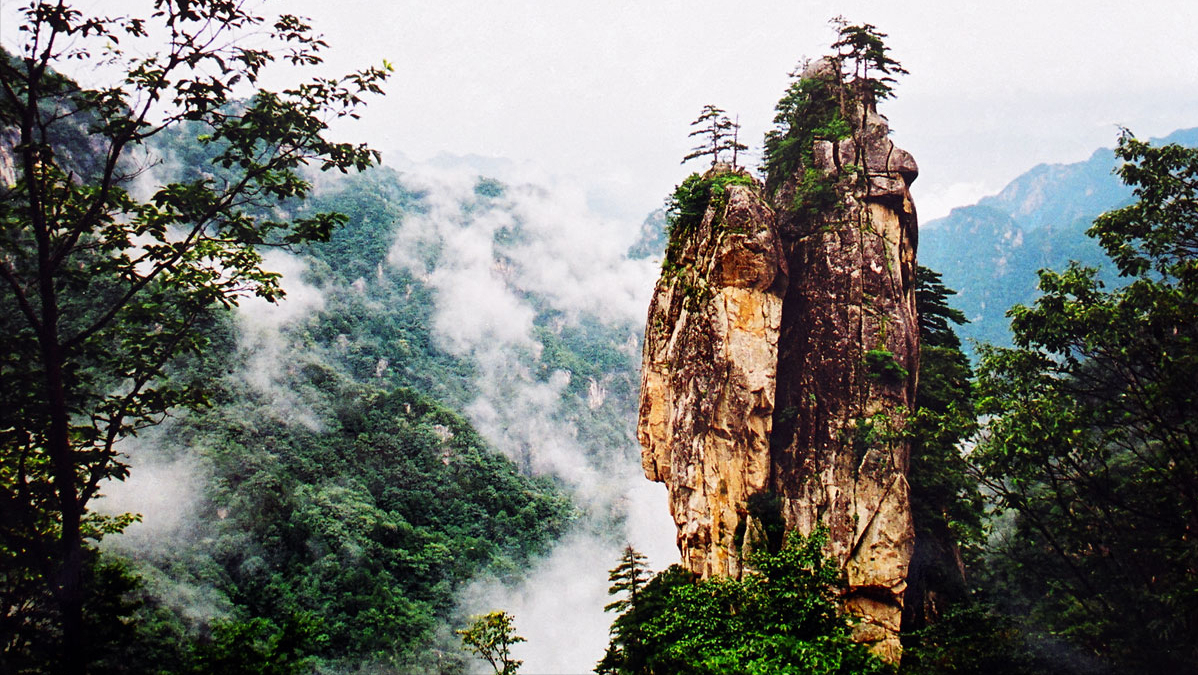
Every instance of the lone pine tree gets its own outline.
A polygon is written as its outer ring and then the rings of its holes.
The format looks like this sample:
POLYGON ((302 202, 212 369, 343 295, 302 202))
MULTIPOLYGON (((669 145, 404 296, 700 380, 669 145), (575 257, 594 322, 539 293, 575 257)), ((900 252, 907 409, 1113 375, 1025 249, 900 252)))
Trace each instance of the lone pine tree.
POLYGON ((721 154, 729 151, 733 152, 733 166, 736 165, 737 153, 741 150, 746 150, 748 147, 738 141, 740 124, 729 119, 724 110, 707 103, 701 113, 690 125, 698 128, 690 133, 690 137, 706 137, 706 142, 692 149, 689 154, 684 157, 683 162, 710 154, 713 168, 718 164, 721 154))

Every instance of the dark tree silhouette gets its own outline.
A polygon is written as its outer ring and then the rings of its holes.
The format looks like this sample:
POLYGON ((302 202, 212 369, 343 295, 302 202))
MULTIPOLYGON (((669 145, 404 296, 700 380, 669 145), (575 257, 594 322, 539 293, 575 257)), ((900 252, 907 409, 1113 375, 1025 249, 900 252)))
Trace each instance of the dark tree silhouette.
POLYGON ((735 167, 738 150, 747 150, 747 146, 738 142, 739 124, 729 119, 724 110, 707 103, 701 113, 690 125, 698 128, 690 133, 690 137, 706 137, 705 142, 695 147, 681 162, 685 162, 702 156, 711 155, 713 168, 718 164, 721 154, 728 151, 733 152, 733 166, 735 167))

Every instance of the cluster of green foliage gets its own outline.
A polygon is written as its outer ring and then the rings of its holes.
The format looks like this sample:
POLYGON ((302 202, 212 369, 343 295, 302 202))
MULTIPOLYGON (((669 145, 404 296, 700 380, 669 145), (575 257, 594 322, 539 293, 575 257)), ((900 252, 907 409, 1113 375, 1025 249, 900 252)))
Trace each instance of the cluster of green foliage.
POLYGON ((837 590, 841 585, 840 570, 822 554, 826 536, 819 532, 806 539, 792 532, 778 552, 758 551, 751 556, 751 569, 741 580, 718 578, 699 580, 675 565, 644 583, 646 574, 635 553, 627 549, 620 565, 612 570, 613 592, 625 594, 621 601, 608 606, 621 612, 613 623, 611 646, 595 672, 617 674, 781 673, 846 674, 888 673, 892 669, 851 638, 851 626, 838 609, 837 590))
MULTIPOLYGON (((666 216, 668 240, 663 267, 678 266, 682 264, 681 255, 688 238, 699 229, 706 212, 711 209, 718 219, 727 203, 727 187, 731 185, 757 185, 752 177, 739 171, 727 171, 702 175, 693 173, 680 183, 666 202, 666 216)), ((713 229, 718 228, 718 220, 713 223, 713 229)))
POLYGON ((852 129, 843 110, 838 89, 841 82, 835 73, 829 72, 826 77, 798 78, 788 88, 775 107, 774 128, 766 133, 763 160, 766 177, 766 189, 771 194, 776 193, 784 181, 795 175, 802 169, 801 182, 792 205, 797 208, 822 209, 833 206, 837 201, 834 189, 813 165, 814 142, 819 140, 836 141, 850 136, 852 129))
POLYGON ((897 80, 894 76, 908 73, 899 62, 890 57, 889 48, 884 41, 888 35, 879 31, 873 24, 850 25, 843 17, 835 17, 830 22, 838 28, 838 39, 831 47, 837 51, 837 59, 840 63, 851 67, 847 83, 856 90, 858 96, 868 103, 874 103, 878 100, 893 97, 893 87, 897 80))
POLYGON ((838 53, 829 59, 829 67, 816 69, 813 76, 803 78, 801 72, 791 73, 795 78, 775 107, 774 128, 766 133, 763 158, 767 192, 775 196, 785 183, 792 185, 794 192, 785 208, 806 223, 834 211, 840 206, 838 182, 861 177, 859 157, 842 159, 835 172, 826 173, 814 167, 814 146, 817 141, 835 142, 853 135, 853 119, 865 120, 857 111, 857 106, 871 107, 880 99, 892 96, 894 76, 908 72, 891 56, 883 40, 886 36, 870 24, 850 25, 841 18, 832 19, 838 30, 838 39, 832 46, 838 53))
POLYGON ((231 88, 242 82, 255 87, 269 64, 280 59, 294 66, 320 64, 325 44, 302 19, 286 14, 269 21, 244 3, 161 0, 149 18, 93 16, 66 2, 30 2, 23 10, 18 58, 0 58, 0 122, 18 136, 13 150, 18 183, 0 199, 0 289, 4 304, 4 389, 0 403, 0 498, 4 506, 2 559, 6 570, 3 615, 25 629, 58 635, 63 670, 83 672, 88 544, 126 524, 98 517, 87 509, 104 481, 123 478, 128 471, 115 446, 118 440, 160 420, 171 409, 204 403, 202 384, 163 376, 181 355, 205 348, 208 339, 196 328, 208 312, 251 294, 270 300, 281 296, 277 275, 262 269, 258 246, 324 239, 343 218, 331 212, 278 221, 268 206, 307 195, 311 186, 299 173, 306 164, 343 171, 368 167, 378 155, 364 146, 329 142, 322 135, 332 119, 355 116, 366 94, 377 94, 389 68, 371 68, 340 78, 323 78, 282 92, 258 91, 249 101, 233 104, 231 88), (218 175, 164 184, 146 201, 137 201, 128 190, 139 172, 138 153, 148 141, 185 122, 202 127, 218 175), (87 90, 55 71, 63 62, 101 58, 124 71, 114 86, 87 90), (84 144, 65 153, 56 143, 81 136, 84 144), (57 605, 49 614, 37 614, 47 596, 57 605), (239 42, 253 33, 254 48, 239 42), (170 38, 155 46, 158 30, 170 38), (78 168, 72 158, 92 157, 78 168))
POLYGON ((863 360, 870 377, 889 383, 897 383, 905 381, 909 372, 895 360, 893 353, 883 347, 866 350, 863 356, 863 360))
POLYGON ((972 371, 953 326, 965 323, 965 316, 948 304, 954 291, 944 286, 938 273, 922 266, 916 270, 916 301, 920 333, 920 366, 915 409, 904 431, 911 443, 908 477, 914 534, 914 551, 909 564, 902 625, 903 654, 900 673, 915 675, 946 675, 950 673, 986 673, 992 675, 1028 675, 1053 669, 1053 664, 1035 659, 1016 623, 993 609, 975 582, 985 540, 984 500, 962 452, 962 444, 976 435, 977 425, 972 388, 972 371))
MULTIPOLYGON (((509 461, 490 452, 474 431, 457 415, 414 392, 366 390, 354 395, 360 385, 328 392, 336 418, 324 421, 322 433, 292 428, 245 427, 244 423, 205 443, 226 449, 228 465, 218 464, 213 505, 236 515, 227 535, 252 533, 260 543, 219 562, 227 569, 262 571, 261 575, 238 576, 235 592, 271 615, 311 612, 323 618, 330 640, 321 654, 336 659, 405 657, 452 608, 454 590, 484 566, 505 575, 516 574, 524 560, 564 528, 570 512, 567 500, 548 483, 522 478, 509 461)), ((204 435, 212 434, 212 420, 204 421, 204 435)), ((330 373, 313 373, 331 380, 330 373)))
POLYGON ((756 184, 752 177, 740 171, 726 171, 705 175, 691 174, 678 186, 666 203, 667 230, 672 239, 676 236, 683 237, 695 231, 699 226, 706 211, 711 208, 718 211, 720 206, 726 203, 728 185, 741 185, 752 186, 756 184))
POLYGON ((975 598, 965 599, 957 598, 935 621, 919 629, 907 631, 903 636, 904 647, 900 675, 955 675, 969 673, 992 675, 1037 675, 1048 672, 1069 674, 1086 671, 1075 670, 1070 663, 1045 657, 1030 643, 1016 620, 997 611, 987 603, 975 598))
MULTIPOLYGON (((919 413, 912 422, 915 443, 910 476, 917 540, 912 580, 917 585, 921 542, 960 542, 969 584, 944 555, 923 583, 947 590, 948 608, 928 623, 907 620, 903 672, 920 673, 1115 673, 1193 672, 1198 657, 1191 638, 1198 611, 1193 583, 1198 555, 1189 535, 1198 519, 1193 496, 1198 493, 1194 382, 1198 371, 1198 150, 1174 144, 1153 147, 1125 133, 1116 152, 1125 162, 1119 173, 1134 190, 1136 202, 1098 217, 1091 230, 1126 281, 1114 290, 1106 290, 1095 269, 1073 265, 1062 272, 1040 271, 1041 296, 1034 305, 1011 309, 1015 348, 984 347, 972 392, 969 387, 969 366, 946 322, 964 318, 927 305, 942 301, 945 291, 934 276, 924 272, 921 303, 924 344, 919 413), (993 508, 989 541, 982 542, 979 489, 993 508), (975 445, 962 458, 959 440, 973 437, 975 445)), ((937 560, 925 550, 925 566, 937 560)))
POLYGON ((906 440, 907 433, 896 421, 895 417, 885 411, 879 411, 872 415, 856 418, 851 429, 846 429, 841 432, 840 440, 853 449, 854 457, 854 476, 862 467, 862 462, 871 450, 893 446, 906 440))
POLYGON ((463 643, 471 652, 487 661, 493 668, 495 675, 515 675, 524 661, 511 658, 510 651, 511 645, 527 641, 515 633, 514 617, 503 611, 496 611, 485 615, 474 617, 469 626, 465 629, 455 631, 461 638, 463 643))
POLYGON ((973 559, 983 541, 983 507, 981 495, 960 450, 962 442, 973 437, 977 428, 972 389, 972 371, 960 340, 952 326, 967 321, 960 311, 950 307, 948 299, 955 292, 943 286, 939 273, 921 266, 916 274, 916 302, 920 333, 920 367, 914 414, 908 422, 907 431, 912 439, 908 481, 911 487, 911 504, 916 537, 915 566, 925 563, 929 586, 952 598, 959 599, 965 591, 960 565, 973 559))
POLYGON ((685 258, 684 251, 692 237, 699 229, 707 212, 712 212, 711 228, 714 235, 723 232, 723 217, 728 198, 727 188, 731 185, 747 185, 756 189, 757 183, 751 176, 738 170, 720 171, 714 169, 703 175, 691 174, 678 186, 666 203, 666 218, 668 237, 665 254, 662 264, 663 276, 677 278, 688 308, 693 312, 711 297, 712 291, 703 275, 695 273, 692 261, 685 258))
POLYGON ((1198 551, 1192 534, 1198 520, 1198 402, 1193 384, 1198 375, 1198 150, 1171 144, 1154 148, 1125 133, 1116 152, 1126 161, 1119 173, 1135 189, 1136 203, 1098 217, 1091 230, 1128 283, 1117 290, 1105 290, 1094 269, 1072 266, 1063 272, 1041 271, 1042 296, 1032 307, 1018 306, 1010 311, 1016 347, 984 349, 978 372, 979 412, 990 417, 983 439, 971 456, 979 479, 1013 520, 994 550, 995 585, 1005 587, 1030 630, 1060 638, 1122 672, 1192 672, 1198 657, 1192 637, 1198 622, 1198 596, 1193 581, 1198 570, 1198 551))

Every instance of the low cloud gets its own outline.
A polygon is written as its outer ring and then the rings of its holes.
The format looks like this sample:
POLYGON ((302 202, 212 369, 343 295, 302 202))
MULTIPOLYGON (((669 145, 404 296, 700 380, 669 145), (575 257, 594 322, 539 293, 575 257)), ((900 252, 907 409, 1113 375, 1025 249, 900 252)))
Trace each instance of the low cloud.
POLYGON ((924 186, 917 182, 913 186, 912 191, 922 224, 947 216, 953 208, 974 204, 983 197, 996 194, 999 190, 979 181, 959 182, 948 184, 938 184, 934 183, 924 186))
POLYGON ((314 431, 320 428, 318 417, 302 397, 286 385, 288 371, 306 358, 292 347, 284 333, 288 327, 324 307, 324 296, 320 289, 305 282, 306 263, 297 257, 280 250, 271 250, 264 253, 263 268, 281 274, 280 282, 286 296, 274 303, 256 296, 241 299, 236 312, 238 332, 238 348, 243 357, 241 374, 249 386, 269 401, 271 413, 279 422, 300 424, 314 431))
POLYGON ((130 475, 124 481, 110 481, 103 486, 102 497, 94 502, 94 511, 108 515, 130 513, 141 514, 141 521, 131 524, 122 534, 110 537, 105 542, 127 552, 144 552, 162 548, 171 542, 181 541, 189 537, 195 524, 194 516, 202 507, 209 472, 203 461, 194 456, 166 450, 162 445, 162 429, 151 429, 140 436, 123 438, 115 447, 130 467, 130 475))
MULTIPOLYGON (((534 562, 520 584, 506 585, 495 579, 483 578, 469 585, 460 596, 460 607, 467 614, 476 615, 502 609, 514 615, 517 633, 528 640, 512 647, 513 656, 525 661, 523 671, 530 673, 589 673, 603 656, 609 640, 609 628, 615 615, 602 610, 613 598, 608 593, 608 571, 617 565, 624 546, 629 543, 647 555, 649 568, 659 570, 678 559, 673 544, 674 527, 668 521, 666 531, 653 532, 647 525, 660 523, 660 519, 630 509, 623 539, 615 533, 595 531, 584 525, 561 539, 547 556, 534 562), (663 551, 660 542, 668 541, 668 548, 663 551), (630 535, 633 528, 639 537, 630 535)), ((666 512, 665 486, 661 486, 660 495, 649 489, 640 498, 648 497, 643 505, 653 507, 659 515, 666 512)), ((477 662, 473 671, 480 674, 491 672, 485 663, 477 662)), ((642 478, 641 484, 654 487, 642 478)))
MULTIPOLYGON (((658 269, 650 260, 629 260, 626 253, 640 233, 641 219, 624 221, 601 218, 589 210, 585 190, 558 182, 546 188, 523 182, 477 194, 478 176, 468 171, 424 171, 404 175, 406 187, 423 195, 423 213, 405 218, 390 252, 389 263, 416 276, 434 290, 434 334, 443 348, 475 364, 474 398, 465 409, 467 416, 494 447, 531 472, 555 476, 569 486, 585 515, 578 525, 530 569, 523 582, 509 586, 495 579, 481 579, 470 585, 461 596, 462 609, 475 615, 501 608, 515 615, 518 631, 529 640, 514 651, 529 673, 588 672, 603 655, 612 618, 601 609, 608 601, 608 575, 626 542, 649 554, 659 570, 678 559, 664 487, 648 482, 641 473, 638 450, 630 433, 624 446, 597 448, 569 410, 570 373, 560 371, 536 378, 541 348, 533 326, 539 310, 555 311, 559 329, 588 318, 627 333, 633 344, 642 327, 658 269)), ((593 398, 594 405, 616 405, 605 397, 593 398)))

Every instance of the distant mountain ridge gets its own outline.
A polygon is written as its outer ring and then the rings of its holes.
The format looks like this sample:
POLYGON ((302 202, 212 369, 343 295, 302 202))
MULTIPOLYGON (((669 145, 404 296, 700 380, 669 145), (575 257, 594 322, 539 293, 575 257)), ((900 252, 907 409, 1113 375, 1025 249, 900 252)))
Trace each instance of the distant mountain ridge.
MULTIPOLYGON (((997 194, 980 199, 975 205, 954 208, 948 216, 922 224, 919 254, 920 264, 942 273, 945 284, 959 292, 953 302, 972 322, 959 330, 971 351, 975 342, 1009 344, 1010 334, 1006 311, 1014 304, 1033 302, 1038 293, 1036 272, 1042 268, 1063 269, 1072 260, 1102 269, 1108 285, 1117 281, 1099 245, 1084 234, 1098 214, 1130 203, 1134 195, 1113 171, 1119 165, 1111 147, 1096 150, 1087 160, 1068 164, 1039 164, 1012 181, 997 194)), ((1176 131, 1151 143, 1155 145, 1174 143, 1198 148, 1198 127, 1176 131)))

